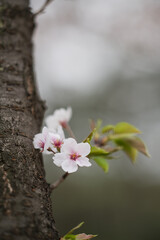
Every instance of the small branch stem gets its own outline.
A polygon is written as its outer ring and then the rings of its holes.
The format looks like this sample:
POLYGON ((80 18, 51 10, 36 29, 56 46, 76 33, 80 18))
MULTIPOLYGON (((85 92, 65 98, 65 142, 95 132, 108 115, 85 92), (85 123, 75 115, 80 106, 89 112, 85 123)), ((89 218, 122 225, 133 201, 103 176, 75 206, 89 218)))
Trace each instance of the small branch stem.
POLYGON ((32 15, 35 17, 43 12, 47 6, 48 4, 49 6, 49 2, 50 3, 54 0, 46 0, 45 2, 39 10, 34 14, 32 15))
POLYGON ((49 147, 49 151, 53 152, 54 155, 56 153, 50 148, 49 147))
POLYGON ((67 171, 65 174, 61 176, 61 178, 56 181, 56 182, 50 185, 51 190, 53 190, 59 186, 66 178, 69 174, 67 171))
POLYGON ((68 123, 67 123, 65 127, 65 128, 69 134, 72 138, 76 139, 74 134, 71 128, 68 123))

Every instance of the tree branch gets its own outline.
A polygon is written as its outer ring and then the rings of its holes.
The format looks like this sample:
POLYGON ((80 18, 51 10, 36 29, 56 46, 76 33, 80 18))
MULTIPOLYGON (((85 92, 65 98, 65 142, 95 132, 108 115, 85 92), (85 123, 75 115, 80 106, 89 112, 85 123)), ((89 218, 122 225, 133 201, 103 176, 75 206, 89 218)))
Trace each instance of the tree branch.
POLYGON ((75 139, 76 139, 74 134, 69 124, 67 123, 65 126, 65 128, 69 134, 70 136, 71 137, 75 139))
POLYGON ((59 179, 54 183, 50 185, 50 189, 53 190, 59 186, 66 178, 69 174, 67 171, 64 175, 62 175, 60 179, 59 179))
POLYGON ((53 0, 46 0, 45 2, 39 10, 34 14, 32 15, 35 17, 43 12, 45 9, 53 0))

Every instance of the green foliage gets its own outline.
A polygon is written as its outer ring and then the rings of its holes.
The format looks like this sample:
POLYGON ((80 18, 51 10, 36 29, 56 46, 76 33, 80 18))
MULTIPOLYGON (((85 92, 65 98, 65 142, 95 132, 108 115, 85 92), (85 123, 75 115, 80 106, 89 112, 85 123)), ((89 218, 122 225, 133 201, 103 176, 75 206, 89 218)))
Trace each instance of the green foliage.
POLYGON ((114 130, 115 126, 113 125, 107 125, 102 128, 102 133, 107 133, 112 130, 114 130))
POLYGON ((61 240, 88 240, 97 236, 98 235, 94 235, 90 234, 88 235, 84 233, 78 234, 77 235, 73 234, 74 231, 81 227, 84 223, 83 221, 82 223, 81 223, 69 231, 65 236, 60 239, 61 240))
POLYGON ((150 157, 147 148, 142 140, 138 137, 137 138, 137 134, 141 133, 139 129, 138 129, 134 126, 126 122, 121 122, 115 125, 107 125, 103 127, 102 128, 100 132, 101 123, 100 119, 95 126, 98 126, 98 131, 94 132, 96 147, 92 147, 91 150, 89 157, 96 161, 97 164, 106 172, 108 171, 106 159, 107 159, 109 154, 111 154, 116 151, 122 150, 126 153, 133 163, 136 161, 138 152, 140 152, 145 155, 145 156, 150 157), (110 142, 117 145, 117 148, 116 148, 109 146, 109 142, 110 142))
POLYGON ((121 122, 117 124, 114 128, 114 132, 115 134, 126 133, 141 133, 140 130, 139 130, 134 126, 126 122, 121 122))
POLYGON ((150 156, 146 147, 143 141, 134 134, 132 133, 122 133, 120 134, 114 134, 109 137, 109 139, 114 141, 117 145, 122 147, 123 151, 128 155, 132 162, 135 162, 137 157, 137 153, 140 152, 148 157, 150 157, 150 156))
POLYGON ((94 128, 88 136, 83 142, 85 143, 86 142, 90 143, 90 142, 92 139, 96 131, 96 128, 94 128))
POLYGON ((109 166, 107 162, 105 157, 99 156, 98 157, 94 157, 92 158, 97 164, 99 166, 103 169, 105 173, 107 173, 109 169, 109 166))
POLYGON ((115 134, 109 135, 108 139, 109 137, 109 140, 113 140, 114 142, 114 140, 123 139, 128 139, 135 136, 135 134, 133 133, 121 133, 119 134, 115 134))
POLYGON ((75 227, 70 230, 67 234, 67 235, 72 233, 76 230, 80 228, 84 223, 85 222, 82 222, 75 227))
POLYGON ((102 133, 107 133, 111 131, 112 130, 113 130, 115 134, 126 133, 141 133, 139 129, 138 129, 134 126, 126 122, 122 122, 118 123, 118 124, 114 126, 115 125, 107 125, 102 128, 102 133))
POLYGON ((135 136, 135 137, 128 139, 128 142, 129 144, 140 152, 148 157, 150 157, 150 155, 146 146, 143 141, 139 138, 135 136))
POLYGON ((91 146, 91 151, 89 155, 89 157, 105 156, 106 156, 110 153, 102 148, 94 146, 91 146))
POLYGON ((95 161, 99 167, 100 167, 105 171, 103 172, 107 173, 109 169, 109 165, 108 164, 107 159, 111 159, 114 158, 108 155, 112 152, 111 151, 115 151, 112 149, 114 148, 110 149, 110 151, 106 151, 105 149, 99 147, 93 146, 91 146, 91 151, 88 157, 95 161))
POLYGON ((115 142, 117 145, 121 146, 123 150, 129 157, 133 163, 135 162, 137 157, 137 153, 138 153, 136 149, 131 146, 127 141, 128 140, 122 139, 116 139, 115 142))

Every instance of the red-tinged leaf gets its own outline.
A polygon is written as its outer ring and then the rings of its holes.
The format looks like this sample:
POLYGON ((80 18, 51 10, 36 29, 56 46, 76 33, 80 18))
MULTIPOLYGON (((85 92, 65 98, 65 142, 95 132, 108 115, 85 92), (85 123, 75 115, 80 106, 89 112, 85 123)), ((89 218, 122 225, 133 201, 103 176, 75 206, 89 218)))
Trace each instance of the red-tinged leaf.
POLYGON ((140 152, 149 157, 150 157, 150 155, 147 148, 144 143, 140 138, 136 137, 132 138, 131 138, 126 141, 129 143, 129 144, 140 152))
POLYGON ((96 129, 95 122, 92 118, 91 120, 90 118, 89 123, 91 129, 92 131, 95 127, 96 129))
POLYGON ((98 235, 88 235, 84 233, 76 235, 76 240, 88 240, 97 236, 98 235))

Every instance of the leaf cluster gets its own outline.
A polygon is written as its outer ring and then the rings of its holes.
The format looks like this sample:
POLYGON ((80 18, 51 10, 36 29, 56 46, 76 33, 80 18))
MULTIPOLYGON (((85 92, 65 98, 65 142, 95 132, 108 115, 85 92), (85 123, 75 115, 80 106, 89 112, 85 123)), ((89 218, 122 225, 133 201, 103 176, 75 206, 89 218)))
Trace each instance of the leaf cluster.
POLYGON ((85 222, 81 222, 81 223, 69 231, 65 236, 60 239, 61 240, 88 240, 97 236, 98 235, 94 235, 90 234, 88 235, 84 233, 78 234, 74 235, 76 234, 73 234, 73 232, 81 227, 84 223, 85 222))
MULTIPOLYGON (((109 166, 107 160, 115 158, 112 153, 122 150, 128 156, 132 163, 136 162, 138 152, 139 152, 145 155, 145 156, 150 157, 149 153, 145 144, 137 135, 141 133, 141 131, 134 126, 126 122, 121 122, 115 125, 106 125, 102 127, 101 128, 102 122, 103 121, 99 120, 98 120, 93 129, 89 135, 84 141, 90 143, 91 147, 91 151, 88 157, 94 160, 97 164, 99 166, 107 173, 109 169, 109 166), (93 144, 91 143, 93 140, 93 144)), ((93 127, 93 122, 92 125, 93 127)))

